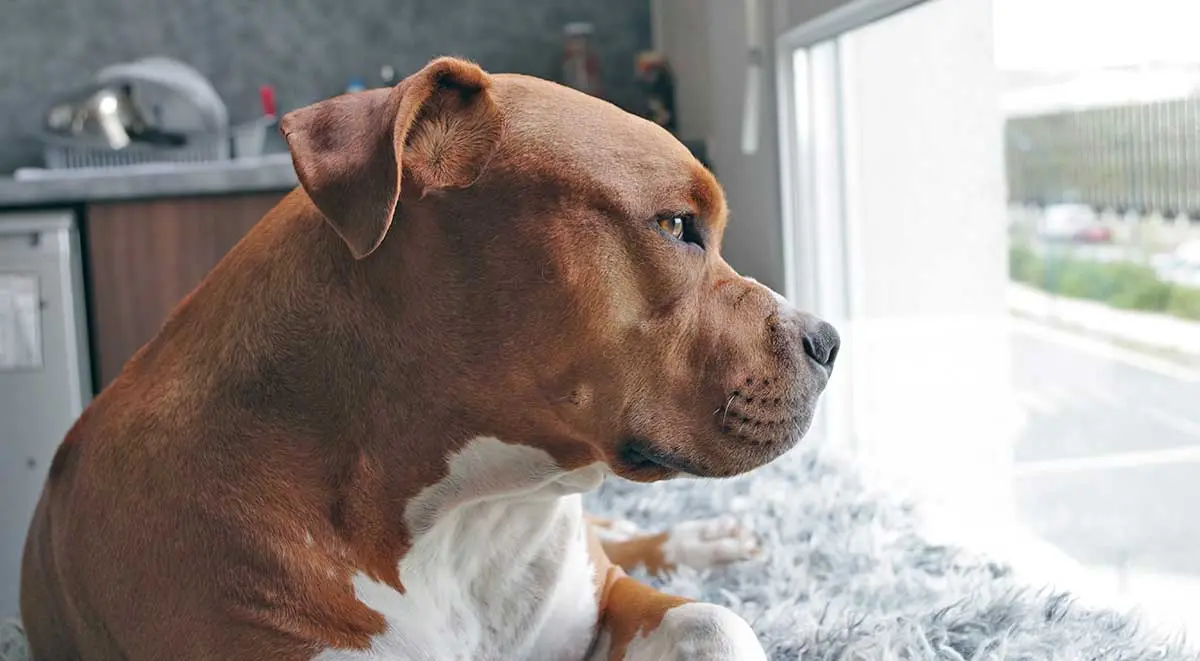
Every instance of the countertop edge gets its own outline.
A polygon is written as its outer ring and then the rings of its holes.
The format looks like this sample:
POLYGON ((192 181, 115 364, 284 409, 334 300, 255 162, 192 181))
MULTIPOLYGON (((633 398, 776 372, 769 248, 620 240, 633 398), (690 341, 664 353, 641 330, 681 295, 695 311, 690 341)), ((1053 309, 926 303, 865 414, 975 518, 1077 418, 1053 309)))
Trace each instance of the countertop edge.
POLYGON ((282 192, 293 189, 298 183, 290 158, 284 155, 247 162, 235 161, 212 163, 124 168, 110 172, 94 172, 78 175, 28 179, 0 178, 0 207, 45 206, 175 197, 251 194, 265 192, 282 192))

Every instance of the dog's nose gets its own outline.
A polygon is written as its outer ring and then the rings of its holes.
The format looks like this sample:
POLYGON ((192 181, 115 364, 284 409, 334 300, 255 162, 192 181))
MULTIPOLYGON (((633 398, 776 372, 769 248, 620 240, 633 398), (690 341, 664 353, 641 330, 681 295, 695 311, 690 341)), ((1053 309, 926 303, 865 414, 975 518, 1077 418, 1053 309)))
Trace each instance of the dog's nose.
POLYGON ((840 347, 840 338, 838 333, 832 325, 824 321, 816 320, 805 332, 802 342, 805 353, 817 363, 828 370, 832 369, 840 347))

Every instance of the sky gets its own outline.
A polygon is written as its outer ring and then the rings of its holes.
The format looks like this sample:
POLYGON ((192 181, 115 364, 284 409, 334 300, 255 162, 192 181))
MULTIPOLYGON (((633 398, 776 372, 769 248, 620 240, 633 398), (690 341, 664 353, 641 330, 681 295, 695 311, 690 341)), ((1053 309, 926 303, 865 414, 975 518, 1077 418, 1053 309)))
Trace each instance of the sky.
POLYGON ((1200 0, 994 0, 996 65, 1003 70, 1066 72, 1151 63, 1200 63, 1200 0))

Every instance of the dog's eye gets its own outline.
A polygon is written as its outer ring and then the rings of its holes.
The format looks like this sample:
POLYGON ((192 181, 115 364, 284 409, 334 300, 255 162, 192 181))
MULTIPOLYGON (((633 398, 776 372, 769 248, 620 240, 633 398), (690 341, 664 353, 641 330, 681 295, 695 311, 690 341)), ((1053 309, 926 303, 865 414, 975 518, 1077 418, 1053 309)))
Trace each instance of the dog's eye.
POLYGON ((659 218, 658 223, 660 228, 669 235, 676 239, 683 239, 685 228, 684 218, 680 216, 659 218))
POLYGON ((703 249, 703 240, 700 232, 696 225, 695 218, 691 214, 664 214, 655 220, 662 231, 674 239, 703 249))

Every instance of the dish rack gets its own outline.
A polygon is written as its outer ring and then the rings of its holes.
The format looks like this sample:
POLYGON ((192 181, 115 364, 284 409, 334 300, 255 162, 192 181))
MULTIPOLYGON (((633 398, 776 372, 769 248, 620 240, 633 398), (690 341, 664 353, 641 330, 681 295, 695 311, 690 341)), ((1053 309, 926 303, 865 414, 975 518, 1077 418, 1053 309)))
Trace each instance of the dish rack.
POLYGON ((120 150, 113 150, 107 146, 86 144, 81 142, 49 136, 43 137, 43 154, 46 168, 53 169, 108 168, 153 163, 191 163, 229 160, 231 156, 230 139, 228 130, 218 130, 209 133, 189 135, 185 147, 172 147, 139 143, 133 143, 120 150))
POLYGON ((152 56, 101 68, 89 83, 64 94, 47 110, 43 126, 34 137, 40 139, 45 167, 50 170, 101 169, 158 163, 189 164, 231 160, 231 131, 227 108, 208 80, 196 69, 182 62, 164 57, 152 56), (114 134, 124 138, 123 144, 113 138, 114 134), (112 124, 121 124, 115 132, 112 124))

